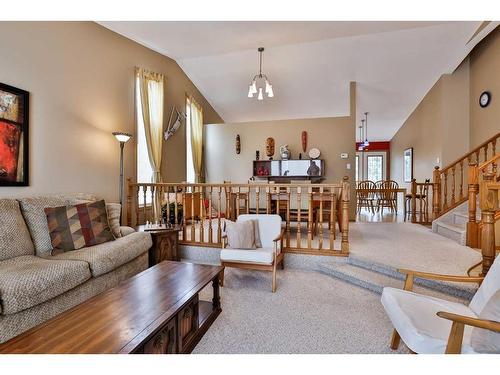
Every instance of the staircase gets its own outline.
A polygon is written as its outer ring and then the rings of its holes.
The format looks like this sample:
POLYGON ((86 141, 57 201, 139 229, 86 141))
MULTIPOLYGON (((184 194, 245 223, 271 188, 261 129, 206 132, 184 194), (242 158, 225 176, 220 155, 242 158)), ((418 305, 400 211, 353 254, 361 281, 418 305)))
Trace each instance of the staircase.
MULTIPOLYGON (((350 255, 346 262, 326 263, 319 265, 319 271, 332 277, 366 289, 376 293, 381 294, 384 287, 392 287, 401 289, 404 283, 405 275, 399 273, 396 269, 386 265, 376 263, 350 255)), ((461 283, 449 283, 441 281, 422 279, 416 278, 415 281, 414 291, 420 293, 440 298, 447 298, 454 297, 463 302, 470 301, 478 286, 461 283)))
MULTIPOLYGON (((435 167, 433 174, 432 191, 428 196, 432 196, 432 230, 463 245, 481 249, 481 233, 484 229, 481 215, 480 206, 487 203, 484 199, 480 202, 480 194, 486 196, 487 185, 500 180, 497 165, 500 159, 500 155, 496 149, 497 144, 500 139, 500 133, 498 133, 468 153, 443 168, 435 167), (470 215, 474 219, 468 220, 470 215)), ((412 182, 412 194, 418 198, 417 188, 425 184, 412 182)), ((485 209, 484 214, 488 216, 490 211, 497 216, 494 209, 485 209)), ((494 232, 493 228, 488 228, 487 232, 494 232)), ((416 198, 411 199, 415 207, 416 198)), ((490 235, 487 240, 491 242, 490 235)))
MULTIPOLYGON (((432 228, 433 232, 437 233, 454 241, 464 246, 466 245, 467 233, 467 223, 469 219, 468 214, 468 202, 465 202, 448 212, 432 222, 432 228)), ((481 219, 481 213, 480 209, 476 209, 476 220, 478 223, 481 219)), ((479 207, 479 201, 476 206, 479 207)))

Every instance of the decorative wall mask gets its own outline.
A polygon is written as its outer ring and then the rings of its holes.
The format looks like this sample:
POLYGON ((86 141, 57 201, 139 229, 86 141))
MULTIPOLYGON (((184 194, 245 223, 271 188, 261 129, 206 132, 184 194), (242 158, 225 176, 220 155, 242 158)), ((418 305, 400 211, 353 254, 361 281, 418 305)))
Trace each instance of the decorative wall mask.
POLYGON ((280 146, 280 155, 282 159, 282 160, 286 160, 290 159, 291 155, 289 148, 288 150, 288 145, 282 145, 284 146, 280 146))
POLYGON ((301 141, 302 147, 303 152, 306 152, 307 146, 307 141, 308 135, 306 131, 302 131, 301 137, 301 141))
POLYGON ((275 143, 274 138, 270 137, 266 139, 266 154, 268 157, 272 157, 274 155, 275 151, 275 143))
POLYGON ((239 133, 236 137, 236 154, 240 154, 241 150, 240 134, 239 136, 239 133))

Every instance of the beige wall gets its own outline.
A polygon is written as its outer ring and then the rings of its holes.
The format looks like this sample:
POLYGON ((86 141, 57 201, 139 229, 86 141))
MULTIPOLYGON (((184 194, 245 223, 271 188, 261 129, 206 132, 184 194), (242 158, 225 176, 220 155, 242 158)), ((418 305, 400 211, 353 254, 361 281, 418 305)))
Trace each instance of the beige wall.
POLYGON ((452 162, 500 131, 500 28, 497 28, 474 48, 469 55, 452 74, 443 75, 428 93, 391 140, 391 174, 395 180, 402 183, 402 153, 405 148, 414 147, 414 168, 415 178, 421 181, 432 176, 432 170, 436 163, 436 158, 440 158, 440 166, 444 167, 452 162), (488 107, 482 108, 478 105, 479 96, 484 91, 491 91, 492 101, 488 107))
POLYGON ((227 180, 234 182, 246 183, 252 175, 252 162, 255 158, 255 151, 260 150, 261 159, 266 159, 265 148, 265 142, 268 137, 274 137, 276 148, 274 159, 279 159, 279 146, 288 144, 293 159, 297 159, 301 150, 301 134, 304 129, 308 132, 308 150, 313 147, 319 148, 321 152, 321 159, 325 160, 326 182, 335 183, 340 181, 345 175, 349 176, 350 182, 354 181, 354 168, 355 154, 354 150, 355 138, 355 84, 351 83, 351 117, 304 119, 255 122, 228 124, 214 124, 205 126, 206 146, 205 152, 207 176, 207 182, 215 183, 227 180), (239 133, 241 141, 241 153, 236 155, 235 146, 235 138, 239 133), (349 153, 349 159, 340 158, 340 153, 349 153), (351 164, 351 170, 347 169, 347 164, 351 164))
POLYGON ((500 131, 500 26, 493 31, 470 53, 470 68, 471 72, 470 87, 470 97, 471 119, 470 138, 471 146, 475 147, 482 143, 500 131), (492 98, 489 106, 485 108, 481 108, 478 103, 480 94, 484 91, 490 91, 492 98))
POLYGON ((414 159, 414 177, 419 181, 423 181, 428 178, 432 178, 432 172, 435 165, 445 165, 468 151, 469 147, 468 135, 469 131, 468 123, 469 113, 468 107, 469 99, 468 95, 469 63, 466 59, 453 74, 442 76, 430 90, 391 140, 391 178, 397 181, 401 186, 410 187, 403 180, 403 153, 406 148, 413 147, 414 159))
MULTIPOLYGON (((135 133, 134 86, 134 66, 140 66, 166 75, 165 116, 167 122, 172 104, 184 111, 185 92, 191 93, 203 107, 207 123, 223 121, 203 97, 177 64, 172 60, 91 22, 0 22, 0 82, 30 91, 30 186, 23 188, 0 188, 0 197, 15 197, 50 193, 79 191, 97 193, 109 200, 118 200, 119 147, 111 132, 120 131, 135 133)), ((184 126, 164 146, 162 172, 166 181, 180 181, 185 179, 185 149, 184 126)), ((135 176, 135 144, 130 143, 125 146, 126 177, 135 176)))

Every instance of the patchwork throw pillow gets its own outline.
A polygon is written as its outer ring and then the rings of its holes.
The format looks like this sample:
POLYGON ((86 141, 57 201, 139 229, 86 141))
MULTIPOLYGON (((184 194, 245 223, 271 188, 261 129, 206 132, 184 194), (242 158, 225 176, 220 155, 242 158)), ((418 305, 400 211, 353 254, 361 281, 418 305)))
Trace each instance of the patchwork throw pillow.
POLYGON ((228 247, 234 249, 256 249, 255 241, 254 228, 254 224, 251 220, 247 221, 238 222, 234 222, 226 220, 225 224, 226 228, 226 232, 228 243, 228 247))
POLYGON ((105 202, 102 200, 95 202, 78 204, 71 206, 50 207, 45 209, 51 242, 54 249, 52 255, 62 252, 74 250, 87 246, 91 246, 110 241, 114 239, 109 226, 108 221, 105 202))

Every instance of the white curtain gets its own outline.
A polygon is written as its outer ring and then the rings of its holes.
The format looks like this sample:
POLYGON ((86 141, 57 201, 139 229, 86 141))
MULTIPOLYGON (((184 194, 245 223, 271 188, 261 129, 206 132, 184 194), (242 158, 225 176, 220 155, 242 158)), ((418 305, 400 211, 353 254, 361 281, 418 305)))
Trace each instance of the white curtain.
POLYGON ((205 182, 204 174, 203 161, 203 112, 202 108, 192 97, 188 96, 186 99, 190 109, 190 115, 191 145, 193 165, 195 173, 195 183, 201 183, 205 182))
MULTIPOLYGON (((136 74, 138 85, 137 89, 140 95, 142 114, 146 141, 149 160, 153 173, 151 177, 151 182, 156 183, 162 182, 161 168, 163 137, 164 94, 164 77, 162 74, 151 72, 141 68, 136 68, 136 74)), ((161 212, 160 201, 161 197, 157 196, 153 203, 153 208, 155 217, 159 218, 161 212)))

